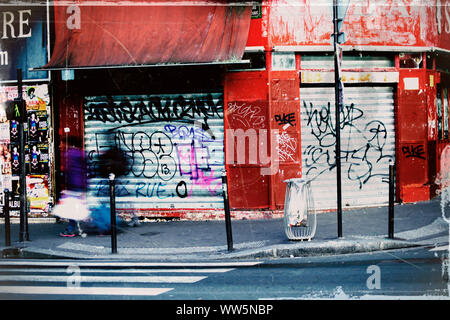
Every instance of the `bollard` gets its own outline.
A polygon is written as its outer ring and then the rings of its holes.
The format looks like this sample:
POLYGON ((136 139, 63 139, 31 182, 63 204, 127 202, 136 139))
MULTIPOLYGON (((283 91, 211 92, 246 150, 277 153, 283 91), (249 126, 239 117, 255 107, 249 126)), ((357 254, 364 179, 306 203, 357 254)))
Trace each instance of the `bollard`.
POLYGON ((112 173, 109 174, 110 190, 110 204, 111 226, 111 242, 112 254, 116 254, 117 252, 117 239, 116 218, 115 197, 115 175, 112 173))
POLYGON ((225 219, 226 228, 227 242, 228 251, 232 251, 233 249, 232 231, 231 224, 231 220, 229 203, 228 192, 227 179, 226 170, 224 170, 222 174, 222 185, 224 201, 225 219))
POLYGON ((395 169, 394 165, 389 165, 389 202, 388 223, 388 238, 393 240, 394 236, 394 195, 395 191, 394 187, 395 175, 395 169))
POLYGON ((11 246, 10 226, 9 197, 9 191, 10 190, 6 189, 4 191, 4 210, 5 230, 5 246, 7 247, 11 246))

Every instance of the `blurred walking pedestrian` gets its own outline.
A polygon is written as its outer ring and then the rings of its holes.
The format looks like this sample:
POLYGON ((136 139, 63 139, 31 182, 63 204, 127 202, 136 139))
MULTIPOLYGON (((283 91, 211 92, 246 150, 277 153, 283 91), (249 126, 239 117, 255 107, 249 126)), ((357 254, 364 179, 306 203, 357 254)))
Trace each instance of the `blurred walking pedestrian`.
POLYGON ((84 152, 81 147, 81 143, 79 138, 74 136, 69 136, 67 140, 67 144, 63 160, 65 189, 62 193, 60 204, 60 206, 54 213, 62 218, 67 218, 69 221, 67 228, 60 236, 69 237, 73 237, 80 234, 81 230, 79 230, 78 221, 85 219, 89 216, 89 211, 85 202, 85 194, 87 187, 87 179, 86 158, 84 152))

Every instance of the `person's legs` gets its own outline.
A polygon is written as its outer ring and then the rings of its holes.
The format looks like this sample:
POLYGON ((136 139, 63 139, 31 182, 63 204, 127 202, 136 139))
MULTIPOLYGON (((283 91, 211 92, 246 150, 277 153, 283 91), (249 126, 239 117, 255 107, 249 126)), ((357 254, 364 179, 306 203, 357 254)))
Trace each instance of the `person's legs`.
POLYGON ((76 221, 71 219, 70 219, 67 227, 67 231, 73 233, 75 232, 77 228, 76 221))
POLYGON ((66 229, 63 233, 60 234, 61 236, 70 237, 76 236, 78 230, 77 230, 78 228, 75 220, 73 220, 69 219, 69 221, 68 225, 66 229))

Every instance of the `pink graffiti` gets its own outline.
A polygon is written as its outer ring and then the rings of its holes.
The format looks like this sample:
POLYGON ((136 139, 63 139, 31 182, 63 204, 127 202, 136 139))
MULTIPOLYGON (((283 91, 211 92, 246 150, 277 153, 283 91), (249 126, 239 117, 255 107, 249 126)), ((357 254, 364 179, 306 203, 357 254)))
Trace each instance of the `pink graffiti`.
POLYGON ((208 162, 210 156, 207 148, 202 146, 200 147, 194 147, 194 141, 189 144, 177 144, 176 146, 179 162, 179 170, 180 176, 184 176, 189 177, 191 184, 188 193, 189 198, 192 194, 194 185, 200 186, 200 187, 209 191, 212 196, 216 195, 221 186, 221 177, 214 177, 214 169, 211 168, 208 162))

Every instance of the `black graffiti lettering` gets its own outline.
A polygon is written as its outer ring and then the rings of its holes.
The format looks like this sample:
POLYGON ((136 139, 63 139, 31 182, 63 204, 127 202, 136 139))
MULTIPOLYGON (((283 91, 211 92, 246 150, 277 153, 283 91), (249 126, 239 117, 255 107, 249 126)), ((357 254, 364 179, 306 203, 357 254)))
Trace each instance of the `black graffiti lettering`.
POLYGON ((88 154, 88 167, 92 177, 98 176, 98 168, 99 164, 97 159, 100 153, 110 147, 109 145, 102 145, 103 141, 115 141, 113 146, 123 151, 125 155, 129 160, 130 166, 126 171, 125 175, 131 174, 136 177, 143 177, 151 179, 158 175, 162 180, 167 181, 171 179, 176 174, 177 166, 172 154, 173 152, 173 144, 171 139, 164 132, 158 131, 153 132, 150 136, 147 133, 140 131, 133 133, 124 132, 120 130, 114 133, 114 139, 110 139, 108 134, 109 139, 105 139, 101 134, 96 134, 96 150, 91 150, 88 154), (164 168, 160 170, 161 165, 164 165, 164 168))
POLYGON ((162 164, 161 167, 161 173, 165 175, 170 174, 171 171, 170 170, 167 165, 168 164, 162 164))
POLYGON ((295 118, 295 113, 290 113, 286 114, 284 113, 282 114, 278 114, 274 117, 277 124, 282 125, 291 124, 289 125, 295 126, 296 121, 295 118))
MULTIPOLYGON (((341 151, 340 155, 342 167, 347 170, 347 179, 351 181, 358 181, 360 190, 370 179, 376 176, 381 176, 382 178, 388 174, 375 172, 375 164, 380 162, 384 159, 391 159, 392 157, 383 153, 388 134, 386 127, 381 121, 377 120, 370 121, 361 129, 361 122, 364 115, 363 111, 352 104, 343 107, 340 113, 341 120, 340 125, 341 135, 343 131, 347 137, 347 141, 341 137, 341 151)), ((303 152, 306 176, 311 179, 315 179, 324 173, 333 170, 336 166, 336 155, 335 148, 336 144, 335 121, 331 111, 331 104, 329 101, 326 106, 315 106, 311 103, 304 102, 303 106, 307 122, 307 127, 315 138, 317 144, 307 145, 303 152)))
POLYGON ((208 119, 217 117, 222 118, 223 110, 223 101, 221 98, 216 104, 211 94, 207 94, 205 97, 187 98, 183 96, 179 96, 175 98, 168 98, 164 99, 158 96, 152 96, 146 99, 148 101, 141 100, 132 104, 128 99, 117 104, 110 95, 106 97, 107 102, 90 102, 84 107, 87 120, 125 124, 126 126, 146 123, 176 121, 185 121, 193 123, 199 119, 203 120, 202 127, 205 131, 209 131, 208 119))
POLYGON ((187 187, 186 182, 182 180, 182 181, 179 182, 176 187, 176 194, 181 198, 186 198, 188 195, 187 187), (181 189, 183 190, 180 190, 181 189))
MULTIPOLYGON (((98 167, 99 156, 106 150, 115 147, 122 151, 128 159, 129 167, 127 172, 124 176, 130 179, 120 191, 120 195, 128 195, 133 194, 137 197, 155 197, 162 199, 173 197, 187 198, 198 188, 206 189, 212 195, 220 195, 221 177, 216 174, 215 167, 210 167, 211 153, 218 152, 219 148, 213 145, 211 151, 209 143, 214 143, 196 123, 193 128, 178 123, 161 124, 162 130, 138 131, 128 128, 117 127, 113 129, 95 133, 94 138, 96 140, 88 143, 93 146, 94 150, 89 150, 88 163, 94 174, 98 167), (164 184, 167 180, 172 183, 164 184)), ((175 111, 178 115, 190 107, 179 100, 176 105, 175 111)), ((97 184, 96 189, 97 194, 107 195, 108 189, 107 185, 97 184)), ((116 115, 125 121, 129 117, 128 113, 124 112, 116 115)), ((161 106, 161 112, 165 111, 165 106, 161 106)), ((216 160, 213 164, 220 164, 216 160)))
POLYGON ((163 132, 161 131, 155 131, 150 137, 150 149, 153 151, 158 155, 164 155, 171 154, 173 150, 173 144, 171 138, 163 132))
POLYGON ((424 146, 422 145, 410 145, 408 146, 403 146, 402 148, 402 152, 406 157, 407 158, 417 158, 425 160, 426 159, 424 155, 425 155, 424 146))

